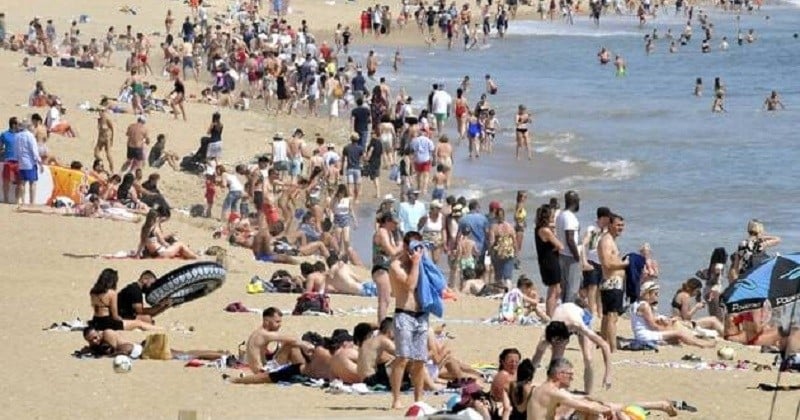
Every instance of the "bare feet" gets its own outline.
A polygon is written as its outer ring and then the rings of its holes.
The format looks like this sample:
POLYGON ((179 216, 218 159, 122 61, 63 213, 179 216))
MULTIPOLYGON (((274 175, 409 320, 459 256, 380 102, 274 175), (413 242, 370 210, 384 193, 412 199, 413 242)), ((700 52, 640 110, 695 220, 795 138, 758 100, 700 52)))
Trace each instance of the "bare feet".
POLYGON ((403 407, 399 400, 393 400, 392 404, 391 409, 395 410, 399 410, 403 408, 403 407))

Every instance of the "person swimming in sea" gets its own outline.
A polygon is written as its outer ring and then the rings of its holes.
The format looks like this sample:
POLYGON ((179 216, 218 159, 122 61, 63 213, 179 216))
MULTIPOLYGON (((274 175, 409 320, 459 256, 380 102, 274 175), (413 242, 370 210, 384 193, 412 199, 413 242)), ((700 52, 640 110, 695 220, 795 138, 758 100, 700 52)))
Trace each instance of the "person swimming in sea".
POLYGON ((698 97, 702 96, 703 89, 703 85, 702 78, 698 77, 697 79, 696 77, 696 82, 694 90, 694 95, 698 97))
POLYGON ((622 77, 626 75, 627 71, 627 69, 625 61, 620 55, 616 55, 614 63, 616 71, 616 76, 618 77, 622 77))
POLYGON ((777 91, 773 90, 769 96, 765 99, 764 106, 767 111, 777 111, 779 106, 783 111, 785 108, 784 104, 781 101, 778 95, 777 91))
POLYGON ((610 61, 610 56, 609 52, 605 47, 601 47, 601 49, 598 53, 597 56, 601 65, 605 65, 609 63, 610 61))
POLYGON ((712 104, 712 112, 714 113, 718 113, 727 112, 724 107, 724 97, 723 93, 717 92, 715 96, 715 98, 712 104))

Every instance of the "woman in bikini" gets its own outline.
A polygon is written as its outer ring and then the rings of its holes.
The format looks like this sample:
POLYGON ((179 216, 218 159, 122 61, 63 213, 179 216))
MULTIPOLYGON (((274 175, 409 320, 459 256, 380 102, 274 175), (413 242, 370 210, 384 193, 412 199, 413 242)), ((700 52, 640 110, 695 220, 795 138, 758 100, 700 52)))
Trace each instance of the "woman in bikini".
POLYGON ((176 257, 188 260, 194 260, 200 258, 190 248, 181 242, 175 240, 173 235, 164 235, 161 227, 161 223, 169 218, 168 214, 163 215, 157 210, 153 209, 148 212, 144 223, 140 232, 140 242, 136 254, 142 258, 172 258, 176 257))
POLYGON ((389 115, 387 113, 381 117, 380 123, 378 126, 378 131, 382 145, 384 164, 385 168, 387 163, 389 165, 394 165, 396 161, 394 152, 397 145, 396 139, 397 137, 396 129, 389 115))
POLYGON ((456 99, 454 104, 458 135, 459 145, 465 137, 466 133, 467 123, 469 116, 469 105, 464 95, 464 89, 458 88, 456 94, 456 99))
POLYGON ((532 117, 524 105, 519 105, 515 119, 516 129, 516 159, 520 160, 520 149, 524 148, 526 150, 529 160, 533 159, 530 147, 529 129, 529 125, 532 121, 532 117))
POLYGON ((94 311, 92 320, 88 324, 100 332, 107 329, 116 330, 124 330, 128 331, 136 329, 140 329, 145 331, 158 330, 163 329, 139 320, 125 320, 120 317, 118 313, 117 300, 117 294, 116 290, 118 281, 118 274, 116 270, 107 268, 102 271, 93 287, 90 289, 90 301, 94 311))
POLYGON ((779 344, 782 338, 779 329, 769 322, 771 317, 771 310, 766 304, 761 309, 734 314, 729 314, 726 318, 724 332, 723 336, 725 340, 753 346, 774 346, 779 344))
POLYGON ((693 316, 700 310, 705 307, 705 301, 701 300, 702 282, 695 278, 690 278, 682 284, 681 288, 675 295, 671 303, 673 310, 673 315, 693 327, 698 327, 715 331, 722 336, 723 332, 723 325, 720 320, 713 316, 702 317, 696 320, 692 320, 693 316))

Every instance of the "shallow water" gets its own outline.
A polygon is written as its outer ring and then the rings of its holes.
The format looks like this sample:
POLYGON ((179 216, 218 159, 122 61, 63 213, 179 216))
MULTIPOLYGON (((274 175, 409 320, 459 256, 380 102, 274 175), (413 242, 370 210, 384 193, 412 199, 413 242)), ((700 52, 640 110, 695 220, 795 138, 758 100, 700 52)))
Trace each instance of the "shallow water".
MULTIPOLYGON (((431 83, 444 82, 451 93, 466 73, 473 81, 469 102, 473 105, 483 87, 483 75, 490 72, 500 85, 500 94, 490 97, 505 128, 512 127, 516 106, 522 102, 535 112, 535 151, 567 163, 570 174, 559 179, 524 176, 533 173, 527 163, 513 162, 513 133, 505 130, 494 156, 472 163, 465 161, 455 173, 470 185, 469 195, 500 196, 508 207, 513 204, 513 191, 520 188, 530 191, 529 214, 551 195, 563 196, 563 190, 574 188, 580 192, 583 200, 579 217, 584 228, 592 222, 596 206, 606 205, 626 217, 627 229, 619 240, 622 252, 634 251, 644 241, 650 242, 661 265, 666 292, 671 294, 683 280, 707 263, 712 248, 725 245, 730 251, 744 234, 746 221, 755 217, 764 221, 768 232, 783 236, 782 253, 796 251, 800 233, 791 226, 798 214, 794 200, 798 137, 795 130, 800 117, 800 82, 795 74, 800 65, 800 40, 791 36, 800 29, 800 9, 790 4, 765 7, 758 14, 742 15, 738 24, 734 13, 710 12, 715 28, 711 54, 700 54, 701 31, 695 16, 693 40, 676 54, 669 54, 665 35, 669 27, 676 36, 682 32, 685 19, 661 15, 640 31, 635 17, 603 17, 599 29, 582 16, 571 27, 560 22, 513 22, 506 40, 491 39, 489 48, 463 53, 449 52, 441 48, 403 51, 406 60, 393 85, 404 86, 413 97, 425 100, 431 83), (617 78, 611 65, 599 66, 595 55, 602 45, 627 59, 628 76, 617 78), (714 78, 721 77, 727 91, 725 114, 711 114, 714 78), (788 110, 775 113, 763 112, 762 103, 772 88, 779 91, 788 110), (754 44, 736 45, 736 28, 755 29, 758 39, 754 44), (645 55, 643 37, 657 27, 660 36, 654 54, 645 55), (696 77, 702 77, 705 89, 702 98, 692 96, 696 77), (728 36, 730 50, 719 51, 722 36, 728 36)), ((523 268, 536 274, 531 231, 527 231, 523 268)), ((457 152, 464 158, 464 147, 457 152)))

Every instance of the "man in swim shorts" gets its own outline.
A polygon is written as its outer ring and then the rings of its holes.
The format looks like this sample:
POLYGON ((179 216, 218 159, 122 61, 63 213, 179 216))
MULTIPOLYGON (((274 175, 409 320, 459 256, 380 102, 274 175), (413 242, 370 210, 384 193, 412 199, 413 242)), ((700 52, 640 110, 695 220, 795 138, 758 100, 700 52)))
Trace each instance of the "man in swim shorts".
POLYGON ((566 348, 572 334, 576 334, 579 338, 579 342, 584 362, 584 389, 587 394, 591 394, 593 389, 594 371, 592 361, 592 352, 595 344, 602 350, 605 367, 603 382, 604 388, 611 388, 611 361, 609 344, 591 329, 592 317, 591 312, 573 303, 562 303, 554 309, 550 322, 545 329, 545 333, 537 346, 532 359, 534 368, 538 368, 546 350, 549 346, 552 351, 552 361, 564 357, 566 348))
POLYGON ((35 204, 36 189, 39 173, 44 170, 42 159, 39 153, 37 142, 34 135, 31 131, 31 124, 27 121, 20 121, 19 128, 15 136, 18 164, 18 168, 19 178, 17 186, 18 193, 17 200, 18 204, 24 204, 25 200, 23 196, 25 189, 25 184, 28 184, 29 200, 29 204, 35 204))
POLYGON ((0 140, 2 143, 3 154, 2 191, 5 202, 10 203, 9 191, 11 183, 15 184, 16 196, 20 196, 20 192, 17 187, 19 179, 18 168, 17 141, 18 121, 16 117, 9 118, 8 130, 0 134, 0 140))
POLYGON ((444 123, 449 115, 450 113, 450 108, 452 104, 452 97, 444 89, 444 84, 438 84, 436 89, 431 98, 431 105, 432 111, 436 119, 436 129, 437 133, 442 133, 444 123))
POLYGON ((630 261, 621 259, 616 242, 617 237, 623 232, 625 224, 621 215, 611 214, 607 232, 602 235, 598 243, 597 252, 602 272, 602 279, 599 286, 603 317, 601 328, 601 336, 609 343, 612 352, 616 350, 617 324, 618 316, 624 312, 624 305, 625 271, 630 261))
POLYGON ((146 120, 146 116, 140 115, 135 123, 130 124, 126 131, 127 139, 127 148, 126 161, 122 167, 122 172, 131 171, 143 167, 143 163, 145 159, 144 149, 145 145, 150 145, 150 140, 148 131, 145 126, 146 120))
POLYGON ((422 237, 418 232, 412 231, 405 234, 403 240, 403 248, 395 259, 391 262, 389 272, 391 287, 395 297, 394 336, 397 357, 393 363, 390 379, 392 395, 392 408, 397 409, 402 407, 399 397, 403 375, 408 365, 414 389, 414 402, 420 401, 424 390, 425 374, 425 363, 428 359, 428 313, 422 311, 415 293, 418 283, 421 258, 424 252, 421 246, 411 250, 410 245, 411 241, 421 241, 422 237))
POLYGON ((314 351, 314 345, 283 333, 279 332, 282 322, 282 313, 279 308, 271 307, 264 310, 262 314, 262 323, 256 330, 252 332, 246 343, 245 361, 254 374, 239 378, 231 378, 231 383, 244 384, 254 384, 275 383, 289 380, 294 376, 304 374, 306 359, 304 355, 314 351), (272 352, 269 348, 271 343, 276 343, 277 347, 272 352))
POLYGON ((327 278, 327 289, 332 293, 337 293, 348 294, 358 296, 373 297, 377 296, 377 287, 375 283, 371 281, 362 282, 354 275, 349 265, 339 259, 338 255, 332 254, 325 259, 328 267, 327 278))

